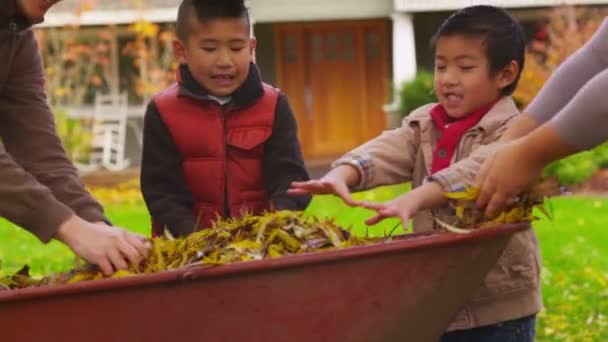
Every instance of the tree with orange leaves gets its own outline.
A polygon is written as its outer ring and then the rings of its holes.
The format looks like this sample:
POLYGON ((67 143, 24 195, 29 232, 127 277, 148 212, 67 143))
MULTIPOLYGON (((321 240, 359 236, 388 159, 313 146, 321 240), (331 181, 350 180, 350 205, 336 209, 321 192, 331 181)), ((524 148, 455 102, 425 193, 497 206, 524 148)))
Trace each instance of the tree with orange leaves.
POLYGON ((535 97, 551 74, 565 59, 581 47, 589 40, 607 14, 608 10, 589 7, 583 7, 561 6, 549 11, 541 24, 541 28, 530 42, 526 57, 526 62, 518 87, 513 96, 520 105, 525 106, 535 97))

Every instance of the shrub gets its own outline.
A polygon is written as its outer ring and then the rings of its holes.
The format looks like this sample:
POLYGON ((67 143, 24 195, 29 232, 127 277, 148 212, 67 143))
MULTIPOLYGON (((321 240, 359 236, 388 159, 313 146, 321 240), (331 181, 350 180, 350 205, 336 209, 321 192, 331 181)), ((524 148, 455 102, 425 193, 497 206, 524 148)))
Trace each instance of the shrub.
POLYGON ((87 160, 91 148, 92 138, 92 134, 86 122, 79 119, 70 118, 64 110, 55 110, 55 123, 57 132, 62 142, 67 154, 71 160, 81 162, 87 160))
POLYGON ((549 165, 545 170, 545 175, 556 175, 559 179, 560 183, 564 185, 573 185, 584 181, 594 174, 598 169, 608 167, 608 142, 592 150, 583 152, 555 162, 549 165))
POLYGON ((414 79, 408 82, 404 83, 400 91, 400 96, 399 113, 402 117, 407 116, 410 112, 419 107, 426 104, 437 101, 434 91, 433 82, 434 77, 432 73, 427 70, 420 70, 414 79))

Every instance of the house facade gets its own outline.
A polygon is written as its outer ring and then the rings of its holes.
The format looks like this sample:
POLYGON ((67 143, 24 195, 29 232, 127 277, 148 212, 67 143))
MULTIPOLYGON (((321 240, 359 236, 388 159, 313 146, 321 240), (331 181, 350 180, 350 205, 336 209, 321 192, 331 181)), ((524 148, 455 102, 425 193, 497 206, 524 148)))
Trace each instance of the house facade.
MULTIPOLYGON (((607 1, 500 0, 490 1, 442 0, 250 0, 248 4, 251 10, 253 30, 258 42, 256 61, 262 72, 265 81, 278 87, 288 95, 293 110, 297 117, 302 148, 307 162, 326 162, 377 135, 389 125, 386 112, 387 104, 392 103, 394 90, 405 81, 412 79, 419 67, 432 67, 432 56, 427 45, 435 29, 452 11, 467 6, 481 3, 507 7, 523 22, 528 30, 533 31, 542 11, 548 7, 563 4, 601 4, 607 1)), ((113 45, 115 50, 120 50, 120 33, 122 28, 142 18, 149 22, 170 25, 175 21, 179 0, 149 0, 141 1, 105 0, 77 14, 74 9, 82 4, 77 0, 64 0, 51 10, 40 30, 63 26, 67 23, 76 23, 83 30, 98 30, 110 25, 116 34, 113 45)), ((125 87, 118 80, 121 71, 120 55, 116 52, 113 59, 111 88, 125 87)), ((135 154, 131 159, 137 161, 135 154)))

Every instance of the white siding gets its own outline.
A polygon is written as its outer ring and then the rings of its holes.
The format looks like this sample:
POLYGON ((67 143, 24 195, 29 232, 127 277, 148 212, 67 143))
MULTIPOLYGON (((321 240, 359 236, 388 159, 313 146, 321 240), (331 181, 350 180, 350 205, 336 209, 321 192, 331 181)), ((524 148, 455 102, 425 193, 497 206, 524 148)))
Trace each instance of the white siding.
POLYGON ((378 18, 383 17, 388 18, 393 11, 393 0, 249 0, 252 14, 256 22, 272 22, 305 21, 331 20, 348 19, 378 18))
POLYGON ((450 11, 473 5, 486 4, 508 8, 543 7, 564 5, 565 4, 581 5, 602 4, 606 4, 607 0, 481 0, 394 0, 395 10, 402 12, 418 12, 441 11, 450 11))
MULTIPOLYGON (((252 18, 256 23, 302 21, 337 20, 345 19, 388 18, 393 12, 393 0, 251 0, 247 2, 251 10, 252 18)), ((67 24, 92 25, 117 24, 129 24, 142 17, 149 21, 156 22, 171 22, 175 21, 177 10, 176 6, 167 8, 150 8, 143 11, 139 11, 128 8, 119 10, 95 10, 83 12, 79 18, 71 12, 55 11, 51 10, 48 14, 44 23, 39 26, 45 27, 54 26, 62 26, 67 24)))
POLYGON ((177 8, 166 8, 162 9, 149 9, 141 11, 135 10, 100 10, 84 11, 79 17, 73 13, 65 13, 67 12, 55 13, 49 12, 46 16, 44 22, 38 26, 43 27, 59 27, 67 25, 76 25, 87 26, 98 25, 121 24, 130 24, 142 18, 151 22, 175 22, 177 15, 177 8))

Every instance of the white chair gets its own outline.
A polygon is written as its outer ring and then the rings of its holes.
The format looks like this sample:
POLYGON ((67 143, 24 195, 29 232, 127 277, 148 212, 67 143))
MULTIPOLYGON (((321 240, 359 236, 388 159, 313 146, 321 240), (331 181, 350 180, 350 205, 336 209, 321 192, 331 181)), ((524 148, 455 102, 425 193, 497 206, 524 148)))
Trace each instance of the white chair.
POLYGON ((131 163, 125 156, 127 125, 127 119, 128 101, 127 92, 119 94, 115 93, 111 94, 96 94, 95 101, 93 118, 94 118, 92 130, 93 139, 88 164, 82 164, 78 165, 80 170, 87 171, 92 171, 102 167, 112 171, 119 171, 128 167, 131 163))

